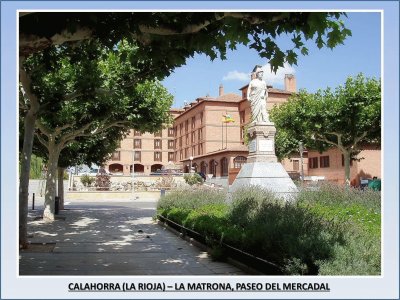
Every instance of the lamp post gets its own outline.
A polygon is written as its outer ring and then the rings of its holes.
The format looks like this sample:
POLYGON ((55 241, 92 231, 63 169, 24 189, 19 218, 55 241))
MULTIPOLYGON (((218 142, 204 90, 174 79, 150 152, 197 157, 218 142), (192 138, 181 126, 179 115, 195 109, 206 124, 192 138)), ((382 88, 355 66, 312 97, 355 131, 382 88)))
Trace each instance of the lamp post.
POLYGON ((189 157, 190 161, 190 169, 189 173, 192 173, 192 166, 193 156, 191 156, 189 157))
POLYGON ((134 150, 132 150, 132 166, 131 181, 132 186, 131 193, 132 200, 135 200, 134 195, 134 150))
POLYGON ((300 158, 301 169, 300 173, 301 179, 302 184, 304 181, 304 177, 303 160, 303 150, 304 152, 303 142, 301 141, 298 142, 299 146, 300 158))

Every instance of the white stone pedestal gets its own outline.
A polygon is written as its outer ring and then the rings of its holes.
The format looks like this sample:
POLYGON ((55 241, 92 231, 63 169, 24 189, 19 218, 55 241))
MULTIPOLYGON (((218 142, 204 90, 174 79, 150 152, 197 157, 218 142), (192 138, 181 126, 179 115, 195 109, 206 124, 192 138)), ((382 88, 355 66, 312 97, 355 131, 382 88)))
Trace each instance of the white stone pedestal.
POLYGON ((275 137, 276 129, 273 122, 266 123, 262 123, 250 124, 248 131, 250 137, 249 150, 249 155, 246 164, 243 165, 235 180, 229 190, 230 193, 240 188, 251 185, 257 185, 276 194, 279 197, 289 201, 289 200, 293 200, 298 191, 296 186, 282 165, 278 162, 275 153, 275 137))

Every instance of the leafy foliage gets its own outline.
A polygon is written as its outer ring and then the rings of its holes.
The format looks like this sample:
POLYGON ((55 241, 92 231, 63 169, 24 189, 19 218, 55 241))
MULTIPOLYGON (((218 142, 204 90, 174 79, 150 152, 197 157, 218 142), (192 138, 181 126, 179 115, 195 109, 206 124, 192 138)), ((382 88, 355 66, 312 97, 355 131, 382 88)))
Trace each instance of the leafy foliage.
POLYGON ((224 60, 228 48, 234 50, 239 43, 254 49, 264 58, 270 62, 272 70, 275 71, 286 62, 296 65, 298 54, 307 55, 308 51, 304 41, 313 39, 319 48, 325 47, 332 48, 342 43, 352 33, 345 27, 341 18, 346 13, 334 12, 218 12, 123 12, 64 12, 62 13, 30 13, 20 17, 20 54, 27 56, 34 52, 43 50, 48 44, 34 42, 41 39, 58 43, 73 42, 77 40, 97 38, 105 45, 111 48, 123 39, 136 43, 139 48, 138 55, 143 59, 135 64, 138 70, 152 69, 158 71, 155 75, 160 78, 170 73, 173 68, 184 64, 187 57, 191 57, 196 53, 204 53, 212 59, 219 57, 224 60), (292 45, 285 50, 277 45, 276 38, 282 35, 291 35, 292 45), (58 34, 63 33, 62 39, 58 34))
POLYGON ((278 157, 282 159, 297 149, 298 142, 302 141, 307 149, 313 149, 321 152, 330 147, 337 147, 344 155, 347 164, 346 179, 349 174, 350 159, 354 159, 360 150, 360 146, 364 143, 372 143, 380 145, 381 137, 381 90, 380 81, 372 78, 365 78, 361 73, 354 77, 349 77, 345 84, 333 89, 320 90, 314 94, 310 94, 303 90, 289 98, 287 102, 272 109, 270 115, 277 128, 276 145, 278 157))
POLYGON ((86 174, 85 174, 81 176, 80 180, 85 187, 91 186, 96 180, 95 178, 90 176, 86 174))
POLYGON ((192 185, 199 184, 203 183, 204 180, 203 179, 198 173, 194 173, 190 174, 186 174, 184 175, 184 179, 186 183, 192 186, 192 185))

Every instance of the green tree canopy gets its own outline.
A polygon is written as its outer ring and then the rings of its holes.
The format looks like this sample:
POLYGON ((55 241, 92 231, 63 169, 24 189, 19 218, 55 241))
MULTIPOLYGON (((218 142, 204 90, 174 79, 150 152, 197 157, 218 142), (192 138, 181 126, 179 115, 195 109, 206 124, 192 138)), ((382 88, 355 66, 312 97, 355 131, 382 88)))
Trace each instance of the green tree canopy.
POLYGON ((288 102, 273 108, 271 112, 271 119, 275 123, 277 130, 276 145, 279 158, 286 157, 297 148, 299 140, 303 142, 306 148, 322 151, 330 147, 336 147, 343 153, 345 160, 345 179, 349 183, 350 169, 350 159, 359 153, 363 144, 368 143, 380 144, 381 138, 381 88, 380 81, 373 78, 365 78, 362 73, 354 77, 349 77, 344 84, 333 90, 329 88, 325 90, 321 90, 314 94, 310 94, 303 90, 289 98, 288 102))
POLYGON ((224 59, 227 48, 235 49, 238 44, 244 44, 258 51, 261 57, 268 59, 274 71, 286 61, 291 64, 296 63, 298 54, 308 55, 308 50, 305 44, 305 40, 314 40, 318 48, 327 47, 332 48, 342 43, 351 33, 340 18, 346 13, 336 12, 57 12, 21 12, 20 17, 20 37, 19 44, 21 56, 27 56, 55 44, 71 43, 96 37, 110 48, 124 38, 136 43, 139 47, 138 55, 143 57, 143 65, 138 69, 149 68, 155 68, 159 70, 157 76, 168 75, 172 66, 184 64, 187 57, 192 56, 196 53, 205 53, 213 59, 219 56, 224 59), (287 49, 280 49, 276 42, 276 37, 286 34, 292 35, 292 46, 287 49))
MULTIPOLYGON (((158 130, 170 121, 169 109, 172 103, 172 97, 158 81, 143 80, 136 82, 136 66, 132 62, 137 51, 137 47, 126 42, 119 43, 113 50, 109 50, 95 41, 84 41, 77 46, 71 47, 66 45, 47 48, 42 53, 29 57, 24 64, 25 72, 29 73, 32 80, 32 92, 39 100, 41 107, 35 123, 36 127, 35 136, 44 147, 48 161, 44 216, 50 219, 54 218, 53 211, 55 192, 55 179, 60 153, 72 143, 82 142, 82 138, 87 138, 82 146, 92 147, 98 144, 101 139, 106 137, 113 138, 117 140, 131 128, 143 131, 153 132, 158 130)), ((95 154, 82 157, 87 160, 105 160, 100 155, 113 148, 116 143, 112 143, 105 147, 99 147, 95 154)), ((70 151, 78 146, 71 145, 70 151)), ((65 159, 69 156, 66 152, 65 159)))

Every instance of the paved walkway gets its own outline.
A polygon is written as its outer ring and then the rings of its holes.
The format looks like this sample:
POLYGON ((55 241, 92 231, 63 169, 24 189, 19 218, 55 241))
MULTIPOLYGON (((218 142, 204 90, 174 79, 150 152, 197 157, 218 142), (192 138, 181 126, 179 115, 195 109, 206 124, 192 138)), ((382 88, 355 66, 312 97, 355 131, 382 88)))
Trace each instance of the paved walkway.
POLYGON ((242 271, 231 265, 219 262, 213 262, 207 254, 157 224, 152 218, 155 212, 155 201, 139 202, 95 202, 87 203, 77 202, 66 204, 66 210, 60 212, 59 217, 65 217, 65 220, 58 219, 52 223, 47 223, 42 220, 34 220, 41 215, 42 210, 30 211, 29 216, 28 231, 34 235, 28 240, 32 243, 56 243, 52 252, 41 252, 20 251, 20 275, 219 275, 245 275, 242 271))

